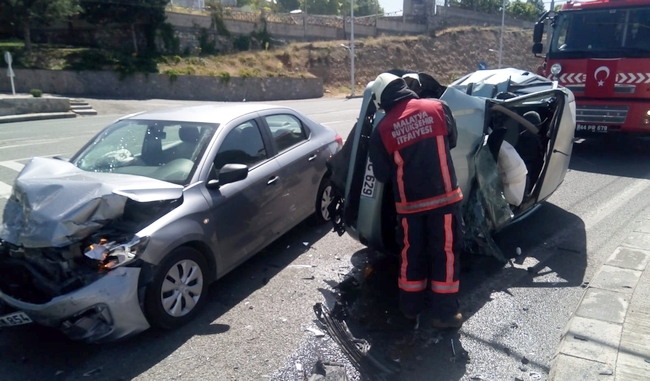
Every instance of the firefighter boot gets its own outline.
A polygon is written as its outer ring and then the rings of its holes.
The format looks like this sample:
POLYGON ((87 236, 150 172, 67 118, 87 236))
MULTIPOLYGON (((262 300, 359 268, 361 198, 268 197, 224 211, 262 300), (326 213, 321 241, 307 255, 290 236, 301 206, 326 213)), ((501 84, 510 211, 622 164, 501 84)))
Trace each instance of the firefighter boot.
POLYGON ((449 328, 460 328, 463 323, 463 315, 459 312, 446 319, 440 319, 436 318, 432 320, 432 324, 434 328, 442 329, 449 328))

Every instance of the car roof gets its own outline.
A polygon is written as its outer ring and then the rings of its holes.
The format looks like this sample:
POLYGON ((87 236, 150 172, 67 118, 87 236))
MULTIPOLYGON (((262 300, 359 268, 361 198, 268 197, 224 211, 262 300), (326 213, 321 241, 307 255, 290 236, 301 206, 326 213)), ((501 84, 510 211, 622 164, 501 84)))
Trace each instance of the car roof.
POLYGON ((219 103, 195 106, 190 106, 162 109, 144 112, 136 115, 126 117, 125 119, 173 121, 181 122, 210 123, 223 124, 241 116, 251 113, 274 109, 279 110, 287 110, 296 111, 286 107, 261 103, 252 103, 237 102, 233 103, 219 103))

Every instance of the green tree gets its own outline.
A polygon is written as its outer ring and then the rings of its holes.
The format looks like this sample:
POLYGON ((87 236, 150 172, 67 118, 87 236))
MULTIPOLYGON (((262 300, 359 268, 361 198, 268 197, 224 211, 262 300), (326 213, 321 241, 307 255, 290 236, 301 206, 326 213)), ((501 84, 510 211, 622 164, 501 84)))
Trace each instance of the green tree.
POLYGON ((545 5, 543 0, 527 0, 527 3, 529 3, 533 5, 536 9, 536 11, 535 15, 537 16, 541 16, 546 10, 545 5))
MULTIPOLYGON (((502 4, 502 0, 458 0, 457 4, 462 8, 484 13, 499 13, 501 9, 502 4)), ((454 4, 457 1, 452 0, 454 4)))
POLYGON ((4 0, 8 1, 3 8, 3 15, 10 22, 22 26, 24 33, 25 50, 30 51, 32 47, 31 40, 31 27, 35 24, 47 25, 53 22, 76 14, 79 10, 78 4, 76 0, 4 0), (7 8, 9 12, 6 14, 4 8, 7 8))
MULTIPOLYGON (((384 12, 383 8, 379 5, 378 0, 354 0, 354 15, 359 17, 364 16, 373 15, 377 13, 381 14, 385 13, 384 12)), ((350 15, 350 0, 343 0, 339 4, 339 14, 346 15, 350 15)))
POLYGON ((302 0, 302 10, 309 14, 324 15, 335 15, 339 13, 340 4, 339 4, 338 0, 302 0))
POLYGON ((289 12, 298 9, 300 9, 301 5, 301 4, 300 0, 277 0, 277 4, 280 12, 289 12))
POLYGON ((155 49, 155 30, 165 22, 165 7, 169 1, 167 0, 114 0, 108 1, 86 0, 79 0, 83 10, 83 17, 89 22, 94 24, 103 25, 111 23, 122 24, 130 27, 133 39, 134 50, 137 54, 138 50, 136 31, 136 24, 142 24, 147 43, 147 47, 150 51, 155 49))
POLYGON ((554 6, 554 10, 555 12, 559 12, 561 9, 563 5, 564 4, 559 4, 554 6))

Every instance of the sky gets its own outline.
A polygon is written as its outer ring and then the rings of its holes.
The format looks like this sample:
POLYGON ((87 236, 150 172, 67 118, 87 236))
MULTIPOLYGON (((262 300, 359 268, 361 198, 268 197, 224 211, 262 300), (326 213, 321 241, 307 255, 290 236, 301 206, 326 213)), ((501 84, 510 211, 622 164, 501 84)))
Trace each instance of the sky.
MULTIPOLYGON (((389 13, 396 12, 401 12, 403 8, 403 0, 379 0, 380 5, 384 8, 385 12, 389 13)), ((550 6, 551 0, 544 0, 547 10, 550 6)), ((562 4, 567 0, 555 0, 555 4, 562 4)))
POLYGON ((402 11, 403 7, 403 0, 379 0, 379 3, 386 13, 390 13, 395 12, 402 11))

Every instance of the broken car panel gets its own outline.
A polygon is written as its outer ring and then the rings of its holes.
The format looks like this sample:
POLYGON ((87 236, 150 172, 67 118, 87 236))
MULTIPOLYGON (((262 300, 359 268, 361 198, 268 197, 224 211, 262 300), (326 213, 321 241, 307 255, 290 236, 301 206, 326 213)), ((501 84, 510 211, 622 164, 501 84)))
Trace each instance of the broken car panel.
MULTIPOLYGON (((447 103, 455 116, 458 130, 458 145, 451 152, 459 183, 464 195, 463 206, 467 226, 466 249, 504 259, 491 238, 491 234, 527 215, 554 192, 564 179, 571 154, 575 124, 575 105, 573 93, 555 83, 529 72, 515 69, 482 70, 466 76, 446 87, 428 79, 419 89, 421 94, 443 94, 438 98, 447 103), (518 164, 521 160, 525 165, 525 172, 518 164)), ((332 179, 346 178, 345 185, 333 183, 343 201, 340 209, 334 213, 337 230, 346 232, 361 243, 379 251, 397 253, 399 249, 396 239, 397 220, 389 184, 376 183, 368 156, 368 142, 371 131, 376 127, 383 116, 383 112, 375 110, 370 91, 371 81, 366 88, 359 118, 344 148, 329 162, 333 173, 332 179), (346 160, 338 155, 346 155, 350 159, 346 160)), ((410 73, 421 78, 432 78, 424 73, 410 73)))

